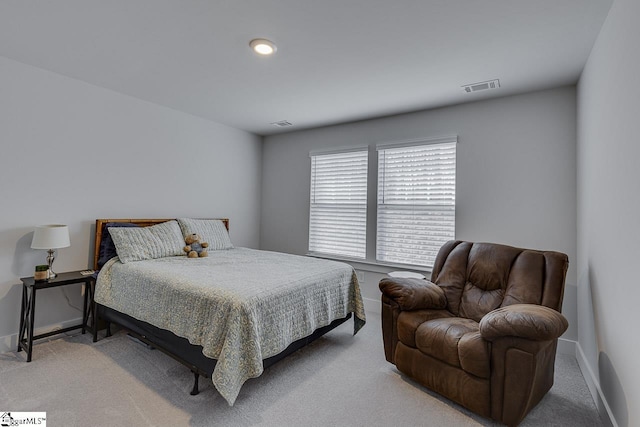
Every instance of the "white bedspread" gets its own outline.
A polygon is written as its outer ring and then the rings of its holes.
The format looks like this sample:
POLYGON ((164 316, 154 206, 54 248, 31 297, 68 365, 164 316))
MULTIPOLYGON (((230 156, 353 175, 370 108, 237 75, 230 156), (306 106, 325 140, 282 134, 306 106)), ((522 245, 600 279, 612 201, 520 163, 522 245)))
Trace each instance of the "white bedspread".
POLYGON ((300 256, 241 248, 227 250, 211 251, 208 258, 188 258, 183 256, 133 262, 124 264, 115 257, 105 265, 98 276, 95 295, 96 302, 186 338, 193 344, 201 345, 205 356, 218 360, 212 378, 213 384, 230 405, 234 403, 242 385, 248 378, 258 377, 263 371, 262 360, 280 353, 291 343, 310 334, 316 329, 350 313, 354 313, 354 334, 365 324, 365 313, 356 274, 352 267, 344 263, 300 256))

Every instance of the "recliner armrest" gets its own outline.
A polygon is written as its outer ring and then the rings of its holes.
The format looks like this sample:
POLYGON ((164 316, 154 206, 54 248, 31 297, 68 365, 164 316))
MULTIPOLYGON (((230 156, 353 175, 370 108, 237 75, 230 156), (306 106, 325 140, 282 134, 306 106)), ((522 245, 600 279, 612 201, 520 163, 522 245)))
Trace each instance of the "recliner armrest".
POLYGON ((437 285, 429 281, 423 279, 403 278, 384 278, 379 283, 379 287, 383 294, 397 303, 401 309, 406 311, 422 309, 442 309, 446 308, 447 302, 444 291, 437 285))
POLYGON ((561 313, 548 307, 532 304, 515 304, 491 311, 480 320, 480 332, 483 339, 490 341, 507 336, 524 338, 536 341, 545 341, 555 339, 562 335, 568 327, 568 321, 561 313))

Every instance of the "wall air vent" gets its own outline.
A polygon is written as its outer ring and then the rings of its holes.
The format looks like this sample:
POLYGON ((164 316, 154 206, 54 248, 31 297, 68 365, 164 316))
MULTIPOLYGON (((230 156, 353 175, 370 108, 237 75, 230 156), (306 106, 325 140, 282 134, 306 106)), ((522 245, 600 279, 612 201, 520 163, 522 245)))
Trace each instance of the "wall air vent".
POLYGON ((283 121, 273 122, 269 124, 279 127, 289 127, 294 125, 290 122, 286 120, 281 120, 283 121))
POLYGON ((492 89, 496 89, 500 87, 499 79, 495 79, 493 80, 476 83, 461 86, 465 92, 470 93, 485 90, 492 89))

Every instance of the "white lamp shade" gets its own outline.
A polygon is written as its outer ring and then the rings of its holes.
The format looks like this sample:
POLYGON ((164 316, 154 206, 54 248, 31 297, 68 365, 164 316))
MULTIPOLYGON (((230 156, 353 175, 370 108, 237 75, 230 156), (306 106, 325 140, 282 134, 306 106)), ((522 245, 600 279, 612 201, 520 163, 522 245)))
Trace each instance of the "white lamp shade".
POLYGON ((36 249, 54 249, 68 247, 70 246, 70 242, 68 226, 57 224, 51 224, 49 225, 36 226, 34 233, 31 248, 36 249))

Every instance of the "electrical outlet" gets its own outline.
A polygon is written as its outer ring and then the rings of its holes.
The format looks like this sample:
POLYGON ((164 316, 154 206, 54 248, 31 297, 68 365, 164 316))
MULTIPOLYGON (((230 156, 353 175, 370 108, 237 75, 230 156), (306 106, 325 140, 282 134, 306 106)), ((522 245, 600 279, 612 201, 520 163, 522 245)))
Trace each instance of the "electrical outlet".
POLYGON ((365 275, 364 271, 356 270, 356 272, 359 284, 360 283, 364 283, 365 279, 365 275))

